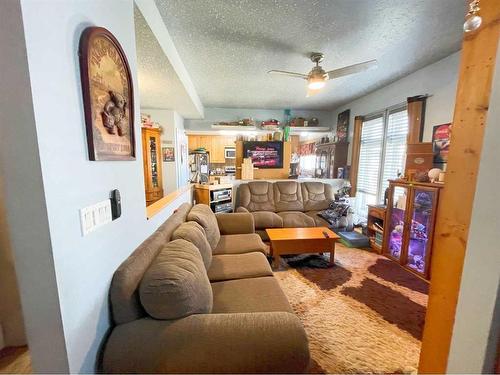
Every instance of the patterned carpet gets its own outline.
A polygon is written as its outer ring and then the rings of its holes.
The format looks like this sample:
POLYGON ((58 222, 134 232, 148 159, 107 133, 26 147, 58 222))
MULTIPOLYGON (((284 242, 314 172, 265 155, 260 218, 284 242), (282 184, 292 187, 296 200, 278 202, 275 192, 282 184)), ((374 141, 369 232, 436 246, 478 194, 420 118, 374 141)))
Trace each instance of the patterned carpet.
POLYGON ((417 277, 382 256, 363 250, 346 248, 339 243, 336 253, 336 267, 323 269, 303 267, 293 269, 282 259, 282 269, 275 273, 294 310, 303 323, 308 334, 313 364, 310 373, 415 373, 417 368, 427 301, 428 285, 417 277))

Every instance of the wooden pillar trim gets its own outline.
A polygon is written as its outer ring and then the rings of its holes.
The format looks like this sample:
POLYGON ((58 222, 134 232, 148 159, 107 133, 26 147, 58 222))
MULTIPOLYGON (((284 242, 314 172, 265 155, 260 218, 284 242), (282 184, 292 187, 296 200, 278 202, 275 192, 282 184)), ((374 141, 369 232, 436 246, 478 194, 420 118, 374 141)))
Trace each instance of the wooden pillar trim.
POLYGON ((360 151, 361 133, 363 120, 363 116, 356 116, 354 119, 354 129, 352 142, 351 165, 350 173, 351 195, 353 198, 356 194, 359 163, 360 151))
POLYGON ((477 173, 480 161, 486 120, 489 105, 491 88, 500 33, 500 2, 496 0, 481 0, 481 9, 482 25, 478 30, 466 35, 463 41, 453 125, 453 129, 446 176, 446 182, 440 197, 433 248, 431 284, 419 366, 419 373, 446 373, 460 284, 477 181, 477 173))
POLYGON ((426 103, 427 95, 418 95, 420 96, 408 97, 407 100, 408 124, 408 132, 407 143, 412 144, 422 142, 425 119, 425 115, 426 103))

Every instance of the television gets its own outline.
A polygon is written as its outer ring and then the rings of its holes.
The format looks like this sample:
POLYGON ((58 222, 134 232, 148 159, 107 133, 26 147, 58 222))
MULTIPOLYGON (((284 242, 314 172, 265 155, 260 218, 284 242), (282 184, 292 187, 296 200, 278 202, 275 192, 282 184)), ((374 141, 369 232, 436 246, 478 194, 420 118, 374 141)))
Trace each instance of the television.
POLYGON ((283 168, 283 142, 279 141, 245 141, 243 144, 243 158, 251 158, 254 167, 265 169, 263 168, 274 169, 283 168))

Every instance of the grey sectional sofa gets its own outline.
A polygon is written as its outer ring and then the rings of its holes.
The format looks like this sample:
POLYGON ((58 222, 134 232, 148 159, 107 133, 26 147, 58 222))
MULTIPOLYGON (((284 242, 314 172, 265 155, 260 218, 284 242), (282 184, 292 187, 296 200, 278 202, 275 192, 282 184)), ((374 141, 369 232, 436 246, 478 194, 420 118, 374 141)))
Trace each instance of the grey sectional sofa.
POLYGON ((263 239, 267 239, 265 228, 298 227, 329 226, 328 222, 317 215, 319 211, 327 209, 335 197, 332 186, 326 183, 314 181, 302 182, 292 180, 275 182, 261 181, 253 181, 238 185, 238 206, 235 212, 251 213, 254 218, 255 230, 263 239))
POLYGON ((102 371, 110 373, 299 373, 307 370, 309 363, 308 341, 302 324, 292 311, 286 297, 274 277, 265 255, 267 248, 254 230, 253 215, 246 213, 222 214, 214 215, 208 206, 184 204, 155 232, 138 247, 115 272, 110 289, 110 300, 113 328, 104 346, 102 358, 102 371))

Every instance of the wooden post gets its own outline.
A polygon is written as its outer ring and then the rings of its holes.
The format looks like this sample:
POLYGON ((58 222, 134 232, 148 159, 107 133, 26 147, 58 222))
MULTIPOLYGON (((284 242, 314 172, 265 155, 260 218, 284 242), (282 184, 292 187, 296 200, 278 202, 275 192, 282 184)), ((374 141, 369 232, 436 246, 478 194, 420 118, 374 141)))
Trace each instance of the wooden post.
POLYGON ((356 194, 359 163, 360 151, 361 133, 363 120, 363 116, 356 116, 354 120, 354 128, 352 144, 351 164, 350 173, 350 180, 351 190, 350 194, 353 198, 356 194))
POLYGON ((419 369, 420 373, 446 373, 461 277, 467 242, 483 140, 485 123, 489 104, 491 85, 500 33, 500 2, 496 0, 482 0, 480 15, 483 19, 481 27, 476 31, 464 35, 451 141, 445 185, 441 195, 437 216, 431 270, 432 274, 428 308, 423 337, 419 369))

